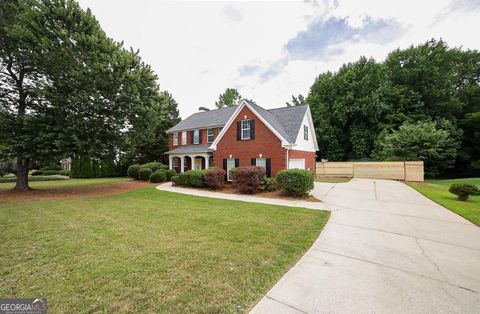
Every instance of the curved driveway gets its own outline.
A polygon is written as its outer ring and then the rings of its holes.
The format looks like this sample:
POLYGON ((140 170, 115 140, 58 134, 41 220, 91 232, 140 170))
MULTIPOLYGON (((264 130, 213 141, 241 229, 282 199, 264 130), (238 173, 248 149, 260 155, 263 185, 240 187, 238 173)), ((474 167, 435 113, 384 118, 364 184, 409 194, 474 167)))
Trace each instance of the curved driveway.
POLYGON ((480 313, 480 228, 421 195, 403 183, 386 180, 355 179, 347 183, 334 184, 317 183, 312 193, 326 204, 332 212, 330 220, 317 240, 302 258, 281 279, 253 309, 251 313, 480 313))

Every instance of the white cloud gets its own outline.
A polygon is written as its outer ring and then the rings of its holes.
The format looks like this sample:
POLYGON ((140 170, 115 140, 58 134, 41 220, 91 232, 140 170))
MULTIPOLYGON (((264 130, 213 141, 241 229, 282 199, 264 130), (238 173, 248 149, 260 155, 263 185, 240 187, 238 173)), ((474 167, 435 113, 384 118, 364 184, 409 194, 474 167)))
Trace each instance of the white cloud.
POLYGON ((199 106, 213 107, 218 96, 226 87, 236 87, 244 97, 253 99, 266 108, 282 106, 291 99, 291 94, 307 93, 316 76, 322 71, 335 70, 343 63, 355 61, 361 55, 382 59, 393 49, 423 42, 431 38, 443 38, 452 46, 463 46, 467 48, 480 48, 480 37, 474 36, 472 32, 480 27, 480 12, 474 0, 397 1, 353 0, 274 2, 177 2, 110 0, 79 0, 83 8, 90 7, 108 35, 115 39, 140 50, 141 56, 158 74, 161 88, 171 91, 179 104, 181 115, 185 117, 196 111, 199 106), (341 25, 348 34, 334 34, 312 33, 307 31, 324 31, 321 23, 329 20, 341 25), (310 46, 301 41, 301 34, 315 35, 310 37, 310 46), (287 44, 294 42, 299 53, 294 54, 287 44))

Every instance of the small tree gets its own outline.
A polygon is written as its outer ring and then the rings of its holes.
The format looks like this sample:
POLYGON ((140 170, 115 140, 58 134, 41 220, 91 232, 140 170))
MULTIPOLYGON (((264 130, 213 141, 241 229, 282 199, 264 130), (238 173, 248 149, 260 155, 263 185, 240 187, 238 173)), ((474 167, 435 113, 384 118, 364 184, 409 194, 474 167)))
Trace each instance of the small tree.
POLYGON ((227 88, 224 93, 219 96, 219 99, 215 104, 217 108, 227 107, 231 107, 237 105, 238 103, 242 98, 239 92, 235 89, 231 88, 227 88))
POLYGON ((458 200, 463 201, 467 201, 470 195, 471 196, 475 196, 480 195, 480 191, 475 185, 467 184, 454 184, 449 188, 449 192, 453 194, 457 195, 458 200))
POLYGON ((377 144, 377 150, 374 155, 376 159, 387 160, 422 160, 425 162, 426 174, 429 176, 436 176, 440 169, 452 167, 457 153, 458 142, 452 137, 448 129, 440 128, 436 122, 429 121, 425 122, 418 122, 414 123, 406 122, 401 125, 399 129, 389 133, 380 134, 377 144))

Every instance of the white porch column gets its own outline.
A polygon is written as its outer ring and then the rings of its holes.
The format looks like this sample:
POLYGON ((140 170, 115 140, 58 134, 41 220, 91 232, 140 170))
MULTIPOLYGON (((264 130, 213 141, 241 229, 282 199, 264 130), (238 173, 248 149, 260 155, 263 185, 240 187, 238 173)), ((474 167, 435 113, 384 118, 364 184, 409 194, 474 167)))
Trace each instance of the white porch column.
POLYGON ((208 169, 209 167, 209 159, 208 155, 206 155, 204 156, 205 160, 205 169, 208 169))
POLYGON ((194 156, 192 156, 194 157, 190 156, 191 160, 191 170, 195 170, 195 161, 196 157, 194 156))
POLYGON ((169 155, 169 169, 173 169, 173 157, 169 155))
POLYGON ((184 171, 184 156, 179 156, 180 160, 180 172, 183 173, 184 171))

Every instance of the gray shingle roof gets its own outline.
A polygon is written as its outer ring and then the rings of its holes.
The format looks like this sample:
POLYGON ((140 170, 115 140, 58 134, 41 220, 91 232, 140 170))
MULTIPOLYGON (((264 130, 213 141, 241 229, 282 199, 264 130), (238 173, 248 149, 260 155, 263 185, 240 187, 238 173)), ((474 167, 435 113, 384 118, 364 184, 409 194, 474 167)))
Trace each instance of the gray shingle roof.
MULTIPOLYGON (((299 131, 302 123, 303 118, 307 109, 306 105, 301 106, 285 107, 267 110, 250 101, 246 101, 284 138, 290 143, 295 143, 299 131)), ((171 132, 216 126, 223 126, 234 113, 238 106, 230 107, 212 110, 207 112, 199 112, 192 115, 179 123, 166 132, 171 132)))
POLYGON ((183 120, 176 125, 169 129, 167 132, 173 132, 185 130, 189 130, 199 128, 203 128, 217 126, 221 126, 225 125, 228 120, 238 107, 236 106, 232 107, 227 107, 208 111, 204 112, 198 112, 194 114, 183 120))
POLYGON ((202 144, 200 145, 195 145, 181 146, 165 153, 166 154, 182 154, 199 153, 203 153, 210 152, 209 148, 210 144, 202 144))

